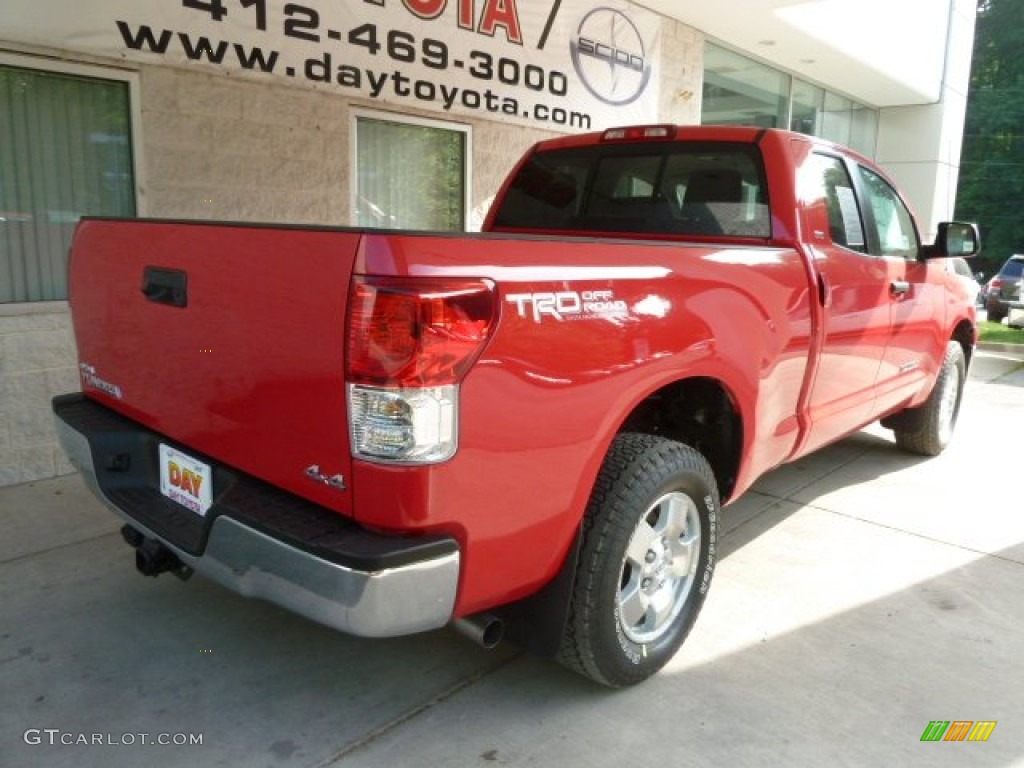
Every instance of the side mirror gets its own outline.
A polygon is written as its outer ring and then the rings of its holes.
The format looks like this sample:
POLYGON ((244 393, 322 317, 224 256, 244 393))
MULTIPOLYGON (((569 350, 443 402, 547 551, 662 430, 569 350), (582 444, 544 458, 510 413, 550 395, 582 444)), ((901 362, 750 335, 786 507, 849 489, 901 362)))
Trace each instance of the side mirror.
POLYGON ((973 223, 957 222, 943 222, 938 225, 936 239, 934 244, 925 248, 923 254, 925 258, 964 257, 973 257, 980 253, 980 237, 977 227, 973 223))

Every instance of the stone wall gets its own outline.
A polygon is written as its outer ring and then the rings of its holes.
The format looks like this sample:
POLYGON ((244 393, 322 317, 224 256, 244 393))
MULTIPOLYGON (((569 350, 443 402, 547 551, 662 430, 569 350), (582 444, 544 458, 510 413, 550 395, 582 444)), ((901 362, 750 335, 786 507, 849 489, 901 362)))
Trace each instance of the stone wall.
POLYGON ((148 67, 141 70, 142 131, 146 208, 150 216, 302 224, 347 224, 348 104, 326 93, 165 68, 148 67))
POLYGON ((66 302, 49 302, 36 305, 0 306, 0 486, 40 479, 73 471, 57 444, 50 404, 53 395, 79 390, 74 341, 66 302))
MULTIPOLYGON (((445 119, 445 115, 404 109, 399 113, 376 104, 343 99, 335 94, 149 66, 141 71, 143 157, 147 215, 160 217, 330 225, 350 224, 350 128, 353 108, 378 113, 445 119)), ((448 119, 471 127, 473 144, 471 209, 492 197, 511 166, 531 143, 557 134, 489 121, 448 119)))
POLYGON ((659 121, 683 125, 699 124, 701 120, 701 98, 703 83, 704 52, 705 36, 700 32, 677 21, 664 19, 662 25, 662 46, 659 121))

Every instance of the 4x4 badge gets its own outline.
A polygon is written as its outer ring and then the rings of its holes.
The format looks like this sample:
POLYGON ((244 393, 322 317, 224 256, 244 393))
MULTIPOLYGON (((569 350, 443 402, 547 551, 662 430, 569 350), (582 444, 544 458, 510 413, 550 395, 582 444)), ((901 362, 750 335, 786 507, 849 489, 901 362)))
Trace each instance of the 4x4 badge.
POLYGON ((312 479, 339 490, 345 490, 346 488, 344 476, 340 474, 328 475, 322 472, 319 465, 314 464, 305 469, 305 475, 312 479))

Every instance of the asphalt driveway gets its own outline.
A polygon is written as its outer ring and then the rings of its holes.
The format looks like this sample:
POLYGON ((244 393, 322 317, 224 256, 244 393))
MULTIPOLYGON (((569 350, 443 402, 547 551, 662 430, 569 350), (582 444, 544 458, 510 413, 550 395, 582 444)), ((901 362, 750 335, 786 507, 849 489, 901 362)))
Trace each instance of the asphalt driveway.
POLYGON ((724 513, 723 554, 704 610, 686 646, 661 674, 637 688, 612 693, 510 646, 487 653, 447 630, 397 640, 369 641, 343 636, 264 603, 243 599, 199 577, 187 582, 139 577, 113 517, 94 501, 76 476, 0 490, 0 766, 344 766, 816 766, 1024 766, 1024 479, 1020 446, 1006 436, 1024 434, 1024 370, 1019 360, 999 352, 983 352, 975 361, 956 441, 943 456, 928 461, 900 453, 884 429, 867 430, 768 476, 724 513), (996 722, 986 742, 921 742, 931 721, 996 722))

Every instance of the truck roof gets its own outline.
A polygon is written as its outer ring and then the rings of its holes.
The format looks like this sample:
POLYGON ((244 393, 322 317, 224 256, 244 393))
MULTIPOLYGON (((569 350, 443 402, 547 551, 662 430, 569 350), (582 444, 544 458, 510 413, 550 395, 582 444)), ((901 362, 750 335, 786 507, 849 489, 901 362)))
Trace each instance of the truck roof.
MULTIPOLYGON (((664 140, 723 141, 753 143, 768 129, 746 126, 709 126, 660 124, 644 125, 625 126, 604 130, 559 137, 539 142, 536 149, 548 149, 597 145, 606 141, 623 140, 651 141, 664 140), (616 132, 623 132, 628 135, 617 139, 606 138, 616 132), (662 135, 643 135, 647 132, 662 131, 662 135)), ((776 132, 784 132, 771 129, 776 132)))
POLYGON ((617 127, 604 130, 559 137, 538 142, 533 148, 533 152, 616 143, 635 143, 669 141, 759 143, 770 135, 776 140, 795 138, 845 155, 868 167, 880 172, 892 184, 892 179, 875 161, 846 146, 821 138, 777 128, 762 128, 754 126, 649 124, 617 127))

